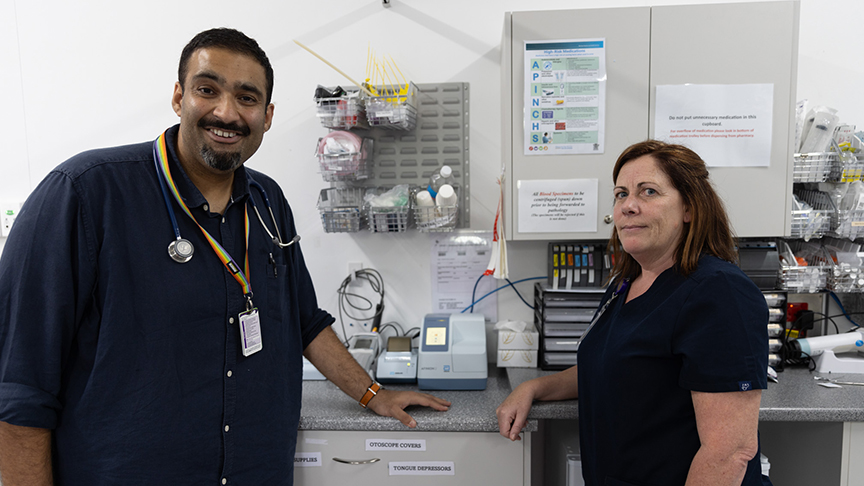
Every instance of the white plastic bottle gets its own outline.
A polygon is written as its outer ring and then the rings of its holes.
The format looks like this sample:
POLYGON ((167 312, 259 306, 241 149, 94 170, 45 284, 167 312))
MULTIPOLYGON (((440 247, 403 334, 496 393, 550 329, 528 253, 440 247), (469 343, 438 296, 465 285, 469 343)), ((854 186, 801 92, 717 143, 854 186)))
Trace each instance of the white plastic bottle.
POLYGON ((427 189, 433 199, 436 197, 439 190, 444 184, 452 185, 454 181, 451 167, 447 165, 444 165, 430 176, 430 181, 427 189))
POLYGON ((444 184, 440 189, 435 199, 436 205, 440 207, 451 206, 456 206, 458 202, 457 196, 453 187, 448 184, 444 184))

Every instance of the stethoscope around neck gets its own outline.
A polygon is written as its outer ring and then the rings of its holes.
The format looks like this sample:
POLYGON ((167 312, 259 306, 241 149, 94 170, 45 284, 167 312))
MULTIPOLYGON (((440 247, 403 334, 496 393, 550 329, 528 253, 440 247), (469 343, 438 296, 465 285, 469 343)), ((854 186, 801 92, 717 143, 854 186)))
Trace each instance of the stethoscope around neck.
MULTIPOLYGON (((191 260, 194 253, 194 247, 190 241, 182 237, 169 194, 167 183, 169 176, 163 171, 155 144, 154 147, 154 160, 161 189, 176 238, 169 244, 168 249, 169 256, 178 263, 185 263, 191 260)), ((253 187, 259 191, 270 215, 276 234, 271 233, 263 219, 250 191, 248 200, 263 228, 276 246, 280 248, 285 248, 294 244, 300 240, 300 235, 295 235, 288 243, 283 242, 268 196, 262 186, 256 181, 248 178, 249 187, 253 187)))

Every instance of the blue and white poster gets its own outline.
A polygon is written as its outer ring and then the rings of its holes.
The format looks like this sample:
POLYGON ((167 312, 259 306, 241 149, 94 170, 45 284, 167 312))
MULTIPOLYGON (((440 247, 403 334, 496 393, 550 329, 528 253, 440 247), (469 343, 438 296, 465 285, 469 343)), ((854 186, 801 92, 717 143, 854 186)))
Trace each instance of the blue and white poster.
POLYGON ((546 41, 525 41, 525 107, 524 111, 525 155, 600 154, 604 152, 606 80, 605 38, 546 41))

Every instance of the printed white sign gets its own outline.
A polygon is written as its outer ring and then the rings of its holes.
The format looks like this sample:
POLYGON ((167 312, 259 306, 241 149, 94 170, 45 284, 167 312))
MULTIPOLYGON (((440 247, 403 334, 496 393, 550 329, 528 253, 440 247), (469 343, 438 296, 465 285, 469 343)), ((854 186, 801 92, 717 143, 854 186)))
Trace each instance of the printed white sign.
POLYGON ((295 454, 294 463, 295 467, 322 467, 322 456, 321 452, 296 452, 295 454))
POLYGON ((518 192, 518 233, 593 232, 597 232, 598 196, 598 179, 571 179, 569 180, 521 180, 517 182, 518 192))
POLYGON ((402 440, 380 439, 366 439, 366 451, 426 451, 426 440, 422 439, 414 440, 402 440))
POLYGON ((422 475, 437 476, 446 475, 455 476, 455 467, 454 462, 438 461, 427 461, 423 462, 389 462, 389 475, 393 476, 400 475, 412 475, 417 476, 422 475))
POLYGON ((713 85, 681 85, 661 85, 656 87, 656 100, 654 138, 668 142, 684 145, 696 152, 711 167, 769 167, 771 152, 773 106, 773 84, 713 85))

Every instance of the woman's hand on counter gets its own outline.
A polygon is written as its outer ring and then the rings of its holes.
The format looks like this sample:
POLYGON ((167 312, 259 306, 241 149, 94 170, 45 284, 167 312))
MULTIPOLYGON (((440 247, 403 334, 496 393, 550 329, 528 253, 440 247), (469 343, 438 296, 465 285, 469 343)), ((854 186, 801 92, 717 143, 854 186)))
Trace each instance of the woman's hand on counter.
POLYGON ((521 440, 520 433, 522 429, 526 426, 527 418, 535 396, 535 380, 531 380, 520 384, 505 400, 496 410, 496 415, 498 419, 499 431, 501 435, 508 438, 512 441, 521 440))
POLYGON ((496 410, 500 434, 512 440, 521 440, 520 432, 526 425, 529 413, 534 400, 544 401, 574 399, 578 397, 578 368, 574 366, 564 371, 526 381, 517 386, 505 400, 496 410))
POLYGON ((368 408, 377 414, 383 416, 395 418, 405 425, 411 428, 416 427, 416 422, 404 409, 409 406, 418 405, 432 408, 439 411, 447 411, 452 403, 450 402, 428 394, 410 391, 400 391, 382 389, 377 394, 368 404, 368 408))

